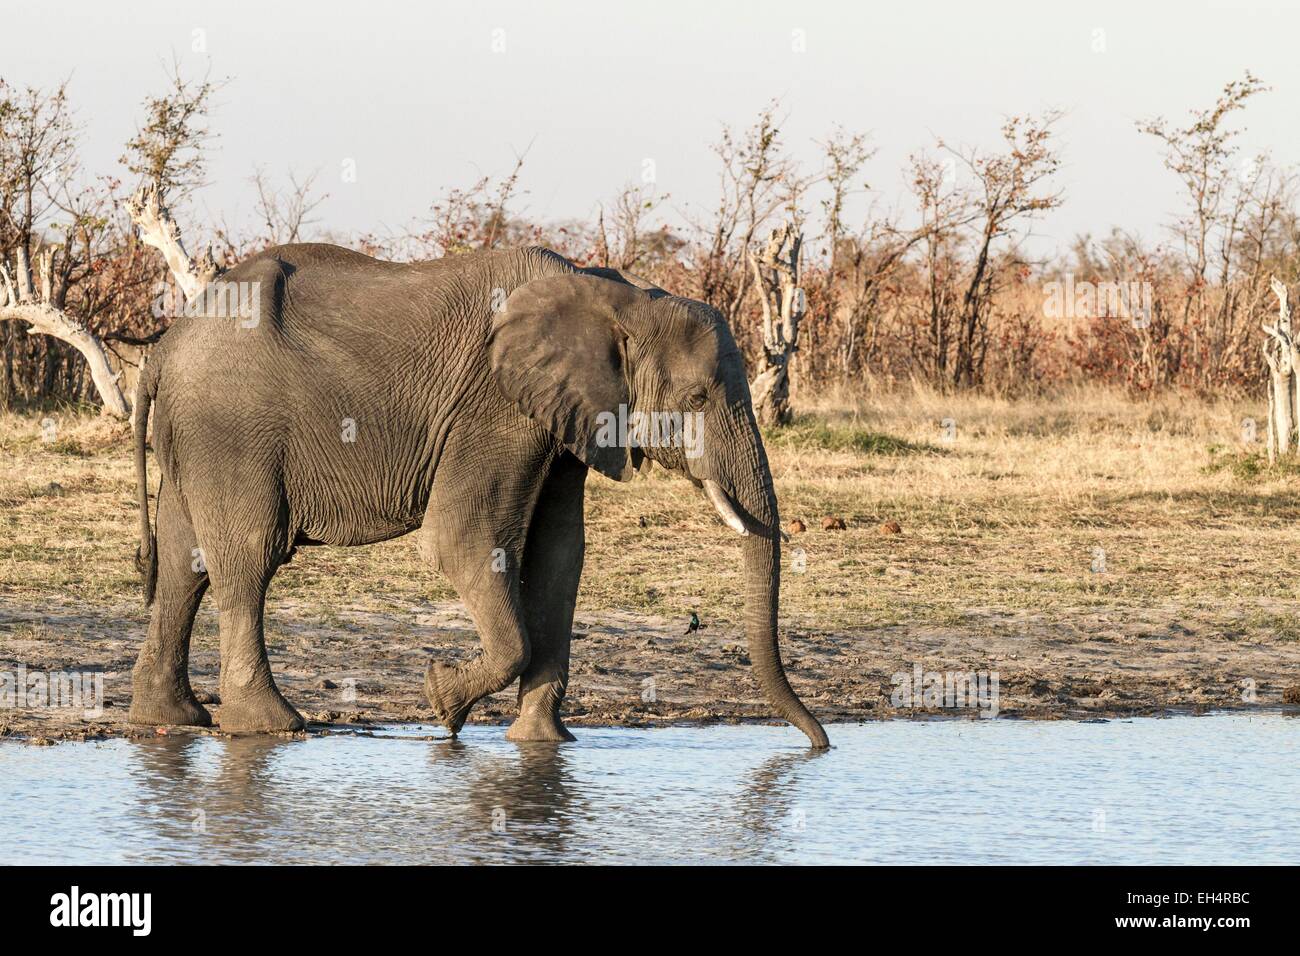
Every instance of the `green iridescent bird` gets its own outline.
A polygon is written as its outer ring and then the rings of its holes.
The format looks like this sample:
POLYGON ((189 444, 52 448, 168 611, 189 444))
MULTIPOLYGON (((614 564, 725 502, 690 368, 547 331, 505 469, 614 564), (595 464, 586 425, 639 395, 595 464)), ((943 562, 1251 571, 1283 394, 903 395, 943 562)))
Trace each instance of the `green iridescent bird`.
POLYGON ((707 625, 702 625, 696 612, 692 610, 690 617, 690 621, 685 634, 688 635, 697 631, 705 627, 707 625))

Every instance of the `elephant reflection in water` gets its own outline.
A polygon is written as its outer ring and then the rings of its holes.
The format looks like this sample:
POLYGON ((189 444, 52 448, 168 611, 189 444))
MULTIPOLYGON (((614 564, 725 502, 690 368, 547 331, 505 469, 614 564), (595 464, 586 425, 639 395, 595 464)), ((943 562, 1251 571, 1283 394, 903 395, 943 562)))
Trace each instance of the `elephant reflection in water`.
POLYGON ((456 740, 438 742, 315 738, 307 741, 261 736, 221 738, 170 735, 132 740, 129 770, 142 792, 139 812, 157 837, 158 858, 210 862, 335 862, 450 863, 562 857, 584 806, 561 748, 549 743, 518 743, 505 753, 472 750, 456 740), (374 760, 375 748, 402 747, 396 759, 374 760), (409 760, 406 748, 427 747, 428 761, 409 760), (331 744, 347 748, 346 754, 330 753, 331 744), (411 841, 411 833, 425 834, 429 840, 411 841), (338 757, 348 765, 340 774, 338 757))
POLYGON ((292 800, 283 801, 274 771, 274 756, 295 742, 273 737, 238 737, 226 739, 168 735, 132 740, 130 771, 145 795, 139 804, 160 838, 156 844, 167 856, 170 849, 193 848, 197 853, 185 854, 189 860, 198 855, 203 862, 242 861, 260 860, 267 835, 283 832, 287 819, 296 816, 298 808, 292 800))
POLYGON ((575 786, 572 771, 562 747, 547 742, 520 742, 504 753, 494 753, 453 740, 429 750, 429 760, 438 779, 449 777, 456 784, 444 804, 451 819, 446 822, 460 833, 455 842, 462 845, 469 862, 499 861, 505 857, 513 860, 565 858, 577 826, 591 812, 588 801, 575 786))

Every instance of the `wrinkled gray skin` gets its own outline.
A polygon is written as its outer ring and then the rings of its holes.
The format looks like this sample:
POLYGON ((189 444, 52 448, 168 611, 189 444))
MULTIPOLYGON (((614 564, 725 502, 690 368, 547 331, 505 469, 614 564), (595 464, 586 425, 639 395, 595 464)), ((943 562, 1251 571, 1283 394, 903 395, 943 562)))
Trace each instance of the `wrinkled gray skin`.
POLYGON ((558 716, 568 677, 571 628, 584 551, 583 496, 588 467, 620 481, 632 477, 644 451, 599 441, 597 413, 619 409, 704 412, 703 455, 692 459, 675 447, 647 448, 643 454, 703 487, 721 516, 743 536, 747 636, 755 672, 773 708, 821 748, 827 736, 787 683, 778 650, 779 520, 769 467, 753 414, 741 357, 720 314, 704 304, 674 297, 608 270, 583 270, 551 251, 535 248, 481 253, 417 264, 388 263, 331 245, 303 244, 269 249, 222 276, 226 283, 257 283, 260 320, 199 316, 178 318, 152 353, 137 392, 138 426, 153 412, 154 448, 162 472, 154 537, 150 530, 143 427, 137 427, 136 455, 146 596, 155 607, 133 678, 132 722, 148 724, 210 725, 187 679, 192 619, 210 584, 219 606, 221 729, 234 732, 291 731, 305 722, 275 686, 263 642, 263 604, 269 581, 300 545, 366 545, 422 529, 430 553, 462 597, 481 636, 482 654, 461 666, 431 662, 424 683, 430 705, 454 734, 476 701, 520 679, 518 718, 507 733, 512 740, 572 740, 558 716), (355 422, 355 440, 346 440, 346 419, 355 422))

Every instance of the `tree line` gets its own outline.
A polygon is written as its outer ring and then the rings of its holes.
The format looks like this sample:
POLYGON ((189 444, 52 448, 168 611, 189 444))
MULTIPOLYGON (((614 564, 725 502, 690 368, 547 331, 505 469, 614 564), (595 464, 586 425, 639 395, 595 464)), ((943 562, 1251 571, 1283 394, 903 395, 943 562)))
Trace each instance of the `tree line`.
POLYGON ((112 174, 85 170, 79 155, 80 128, 67 86, 19 89, 0 79, 0 405, 7 409, 81 402, 113 405, 102 379, 130 372, 170 321, 153 307, 160 285, 181 274, 200 280, 271 244, 323 237, 389 259, 423 259, 525 243, 544 243, 582 264, 619 268, 715 306, 733 327, 770 420, 788 416, 787 396, 922 382, 939 389, 1031 394, 1082 381, 1118 385, 1137 393, 1174 389, 1226 395, 1262 389, 1269 372, 1260 351, 1278 304, 1269 282, 1294 283, 1300 234, 1294 174, 1265 155, 1242 155, 1240 112, 1268 87, 1250 73, 1227 84, 1214 102, 1179 124, 1157 117, 1137 125, 1180 188, 1182 208, 1168 233, 1153 243, 1119 227, 1104 237, 1081 236, 1055 260, 1035 259, 1029 248, 1034 221, 1067 200, 1055 181, 1062 162, 1057 111, 1008 117, 992 149, 965 149, 939 139, 907 158, 905 200, 886 207, 864 181, 874 153, 869 135, 838 127, 816 144, 816 164, 796 161, 782 132, 788 118, 773 101, 747 126, 722 129, 713 151, 719 191, 709 207, 679 210, 654 181, 653 170, 596 207, 589 221, 541 222, 527 215, 525 155, 504 174, 445 190, 406 226, 388 233, 340 236, 320 231, 318 177, 290 175, 283 184, 259 167, 249 179, 259 225, 243 234, 219 222, 184 237, 173 213, 206 183, 211 102, 220 82, 187 79, 175 67, 163 92, 144 101, 140 123, 112 174))

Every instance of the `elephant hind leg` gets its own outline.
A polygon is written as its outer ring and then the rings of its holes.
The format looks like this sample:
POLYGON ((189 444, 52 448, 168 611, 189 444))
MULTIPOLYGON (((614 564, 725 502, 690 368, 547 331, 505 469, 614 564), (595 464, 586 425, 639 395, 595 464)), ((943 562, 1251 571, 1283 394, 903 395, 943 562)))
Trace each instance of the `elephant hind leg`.
POLYGON ((221 667, 219 725, 224 732, 245 733, 300 730, 306 726, 303 717, 285 700, 274 681, 266 651, 264 632, 264 596, 274 573, 291 549, 283 503, 269 495, 263 509, 232 508, 211 511, 224 516, 216 526, 209 528, 204 520, 196 520, 219 609, 221 667))
POLYGON ((532 653, 529 665, 520 678, 518 716, 505 736, 512 741, 570 741, 574 739, 560 720, 559 709, 567 689, 573 617, 584 558, 585 538, 583 504, 587 467, 570 454, 557 459, 545 483, 530 525, 521 575, 521 590, 532 653))
POLYGON ((134 724, 210 726, 212 717, 196 698, 190 684, 188 672, 189 651, 192 625, 209 582, 201 563, 197 562, 197 544, 193 528, 169 484, 164 482, 160 493, 156 523, 158 559, 158 577, 149 629, 132 674, 132 699, 128 720, 134 724))

